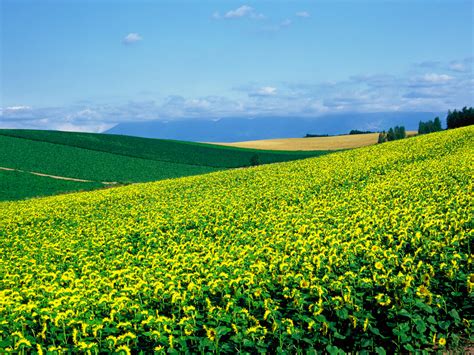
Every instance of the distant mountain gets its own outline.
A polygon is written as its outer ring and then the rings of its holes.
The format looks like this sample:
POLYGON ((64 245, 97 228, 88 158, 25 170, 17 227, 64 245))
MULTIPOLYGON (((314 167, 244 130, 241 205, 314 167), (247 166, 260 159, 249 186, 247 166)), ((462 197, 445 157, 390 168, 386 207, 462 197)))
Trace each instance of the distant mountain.
POLYGON ((353 129, 378 131, 387 129, 395 125, 404 125, 407 130, 417 130, 418 122, 432 119, 437 115, 444 118, 443 114, 430 112, 385 112, 383 113, 355 113, 333 114, 310 118, 294 117, 223 118, 218 120, 186 119, 167 121, 124 122, 117 125, 103 133, 128 135, 141 137, 208 142, 228 142, 265 139, 303 137, 308 133, 315 134, 344 134, 353 129))

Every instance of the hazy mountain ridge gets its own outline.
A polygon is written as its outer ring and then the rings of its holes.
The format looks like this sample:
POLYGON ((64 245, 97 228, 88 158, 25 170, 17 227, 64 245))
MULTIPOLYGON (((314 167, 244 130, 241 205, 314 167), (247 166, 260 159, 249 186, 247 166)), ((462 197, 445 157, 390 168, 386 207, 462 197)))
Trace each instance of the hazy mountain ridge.
POLYGON ((333 114, 310 118, 302 117, 265 117, 249 118, 235 117, 212 120, 185 119, 165 121, 123 122, 103 133, 128 135, 151 138, 171 139, 191 141, 227 142, 279 138, 287 138, 304 137, 307 133, 332 135, 339 134, 345 134, 354 129, 379 131, 377 130, 385 130, 394 125, 404 125, 407 130, 416 130, 420 120, 427 120, 439 115, 444 122, 444 113, 422 112, 385 112, 381 113, 355 113, 333 114))

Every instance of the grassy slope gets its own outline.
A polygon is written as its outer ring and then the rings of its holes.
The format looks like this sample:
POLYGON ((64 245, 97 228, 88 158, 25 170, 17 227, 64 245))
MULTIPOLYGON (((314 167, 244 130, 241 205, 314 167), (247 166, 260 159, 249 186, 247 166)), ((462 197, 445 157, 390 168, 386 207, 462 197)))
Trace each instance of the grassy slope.
POLYGON ((112 181, 124 183, 146 181, 150 181, 189 175, 200 174, 217 170, 216 168, 204 166, 175 163, 144 159, 63 145, 0 135, 0 166, 61 176, 97 181, 112 181))
POLYGON ((328 350, 331 345, 347 351, 364 350, 373 354, 379 345, 389 352, 411 352, 443 346, 437 339, 446 339, 449 347, 467 333, 466 324, 459 317, 472 319, 472 293, 467 293, 471 262, 468 249, 472 234, 472 190, 474 126, 344 152, 321 158, 211 174, 22 202, 0 203, 0 271, 5 277, 0 279, 0 290, 6 290, 0 304, 0 330, 6 335, 4 346, 15 346, 12 332, 19 331, 32 342, 37 341, 44 347, 59 345, 72 351, 79 350, 71 339, 74 332, 78 339, 104 351, 115 349, 105 339, 109 336, 136 351, 152 352, 155 346, 170 347, 170 336, 177 351, 207 352, 215 350, 218 344, 208 339, 210 331, 218 330, 219 346, 222 352, 276 351, 280 344, 287 353, 296 353, 298 348, 328 350), (59 319, 58 327, 50 319, 45 339, 37 335, 43 330, 35 313, 59 319), (91 337, 92 329, 101 325, 98 340, 91 337), (133 333, 133 338, 123 339, 127 332, 133 333), (80 327, 86 323, 88 335, 80 327))
MULTIPOLYGON (((378 140, 378 133, 372 133, 370 134, 344 135, 337 136, 321 137, 299 138, 275 139, 249 141, 230 143, 217 143, 220 145, 225 146, 258 149, 264 149, 294 151, 328 150, 351 149, 376 144, 378 140)), ((416 135, 416 131, 408 131, 406 135, 411 136, 416 135)))
POLYGON ((322 155, 328 152, 320 150, 309 152, 276 151, 267 150, 267 151, 237 148, 190 142, 132 137, 130 136, 69 132, 26 130, 0 130, 0 135, 4 135, 83 148, 87 149, 152 160, 222 168, 231 168, 248 166, 253 155, 258 154, 259 162, 263 164, 292 160, 322 155))
POLYGON ((79 182, 55 179, 20 172, 0 170, 0 201, 11 200, 15 200, 69 192, 90 190, 104 187, 103 184, 95 182, 79 182))
MULTIPOLYGON (((203 144, 110 135, 47 131, 21 130, 0 130, 0 167, 12 168, 55 175, 90 180, 98 182, 112 182, 127 183, 152 181, 206 173, 235 167, 248 166, 255 151, 245 149, 222 147, 203 144)), ((44 184, 37 184, 38 179, 27 173, 15 185, 8 185, 5 177, 3 184, 9 192, 0 193, 0 199, 10 199, 14 197, 45 195, 65 191, 61 183, 54 182, 48 187, 44 184), (44 194, 38 189, 44 185, 44 194)), ((264 152, 258 151, 258 159, 260 163, 268 163, 291 160, 320 155, 328 152, 307 152, 303 153, 283 152, 264 152)), ((79 190, 91 188, 93 185, 68 184, 68 188, 79 190)))

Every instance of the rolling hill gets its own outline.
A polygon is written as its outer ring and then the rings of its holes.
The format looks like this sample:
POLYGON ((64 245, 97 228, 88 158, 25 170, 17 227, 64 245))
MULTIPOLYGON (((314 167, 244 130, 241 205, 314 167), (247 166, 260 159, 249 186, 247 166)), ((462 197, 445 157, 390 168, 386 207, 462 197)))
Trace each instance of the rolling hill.
POLYGON ((342 352, 387 353, 446 352, 460 346, 472 333, 474 278, 472 271, 472 235, 474 126, 307 159, 109 189, 0 204, 0 350, 37 351, 144 353, 246 352, 299 353, 322 351, 337 355, 342 352))
MULTIPOLYGON (((261 151, 196 143, 150 139, 113 135, 67 132, 24 130, 0 130, 0 168, 6 168, 70 178, 89 180, 85 183, 69 183, 54 181, 42 194, 40 187, 45 185, 39 181, 46 181, 28 173, 14 185, 10 185, 4 181, 2 185, 3 192, 0 199, 11 199, 18 190, 18 197, 51 194, 56 190, 60 192, 94 188, 106 182, 113 182, 121 184, 159 180, 206 173, 225 169, 243 167, 258 163, 263 164, 304 158, 326 154, 328 151, 298 152, 283 152, 261 151), (28 179, 32 180, 30 184, 24 184, 28 179)), ((5 171, 2 175, 9 176, 11 182, 13 174, 5 171)))
MULTIPOLYGON (((329 150, 351 149, 376 144, 378 141, 378 133, 371 133, 369 134, 365 134, 343 135, 323 137, 294 138, 261 140, 225 143, 212 143, 215 144, 234 147, 257 149, 266 149, 277 150, 294 151, 329 150)), ((407 134, 408 137, 416 135, 417 131, 408 131, 407 134)))

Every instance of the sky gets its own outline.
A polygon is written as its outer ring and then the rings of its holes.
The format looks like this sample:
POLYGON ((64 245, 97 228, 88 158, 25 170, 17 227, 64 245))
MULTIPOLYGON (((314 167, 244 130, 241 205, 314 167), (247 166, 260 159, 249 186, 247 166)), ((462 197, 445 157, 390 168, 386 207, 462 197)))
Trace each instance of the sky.
POLYGON ((345 1, 315 0, 206 1, 43 0, 0 0, 0 128, 35 128, 100 132, 124 121, 168 120, 184 118, 211 119, 226 117, 288 116, 308 117, 344 112, 441 111, 474 105, 473 50, 473 1, 447 0, 349 0, 345 1))

